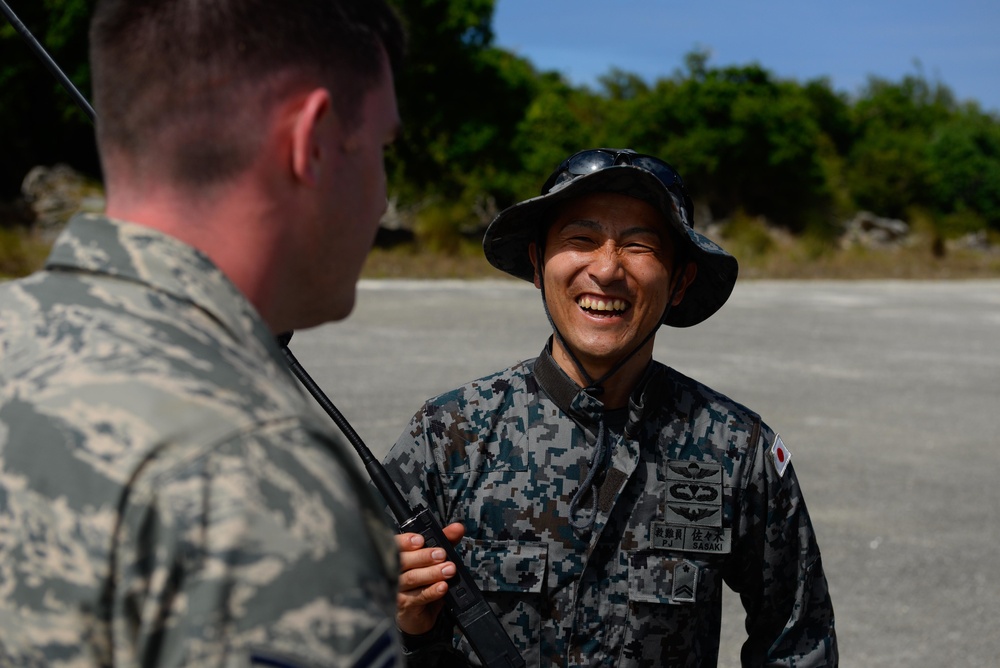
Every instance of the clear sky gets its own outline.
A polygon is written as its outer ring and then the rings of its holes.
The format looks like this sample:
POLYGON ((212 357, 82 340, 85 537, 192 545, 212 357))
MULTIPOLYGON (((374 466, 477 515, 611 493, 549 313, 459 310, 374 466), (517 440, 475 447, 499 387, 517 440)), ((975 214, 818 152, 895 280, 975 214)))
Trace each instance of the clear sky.
POLYGON ((494 21, 495 44, 525 57, 541 70, 560 70, 572 83, 591 85, 614 65, 651 81, 683 68, 684 55, 697 48, 710 52, 709 66, 745 65, 756 62, 779 78, 804 81, 825 75, 835 90, 855 95, 872 74, 896 82, 908 74, 919 74, 948 86, 959 100, 977 100, 983 109, 1000 113, 1000 0, 687 0, 497 0, 494 21))

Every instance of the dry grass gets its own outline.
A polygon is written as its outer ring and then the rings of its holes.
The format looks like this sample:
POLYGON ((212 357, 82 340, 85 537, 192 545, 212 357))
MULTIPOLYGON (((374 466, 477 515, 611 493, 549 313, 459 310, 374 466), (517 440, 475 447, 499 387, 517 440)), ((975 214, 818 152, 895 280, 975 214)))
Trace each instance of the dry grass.
POLYGON ((770 257, 764 260, 741 263, 741 276, 751 278, 796 279, 922 279, 933 280, 991 278, 1000 278, 1000 253, 989 253, 960 250, 950 252, 943 257, 935 257, 930 253, 915 249, 893 249, 876 251, 860 249, 851 249, 828 254, 808 261, 792 262, 780 257, 770 257))
POLYGON ((51 247, 51 241, 44 239, 41 235, 29 232, 22 229, 0 227, 0 279, 26 275, 42 267, 51 247))
MULTIPOLYGON (((1000 278, 1000 250, 996 247, 990 252, 956 249, 947 251, 943 257, 935 257, 929 243, 915 242, 903 248, 875 250, 861 248, 843 249, 817 248, 804 240, 778 237, 764 248, 756 242, 747 247, 738 239, 720 239, 721 244, 740 258, 740 278, 805 279, 940 279, 1000 278)), ((374 248, 364 266, 362 276, 366 278, 429 278, 474 279, 507 277, 487 263, 478 243, 466 242, 453 252, 433 251, 406 246, 389 249, 374 248)), ((22 276, 42 266, 50 245, 31 235, 0 228, 0 278, 22 276)))
POLYGON ((464 252, 448 253, 397 247, 389 250, 376 248, 371 252, 364 266, 362 276, 366 278, 448 278, 457 279, 502 278, 505 274, 495 269, 488 263, 480 250, 475 253, 464 252))
MULTIPOLYGON (((740 278, 803 279, 950 279, 1000 278, 1000 248, 987 252, 964 249, 948 250, 943 257, 935 257, 929 243, 914 243, 906 247, 880 250, 860 248, 842 249, 818 248, 807 242, 792 238, 777 240, 763 251, 744 249, 738 241, 721 239, 720 243, 740 259, 740 278)), ((415 250, 407 246, 391 249, 374 249, 364 267, 363 276, 367 278, 501 278, 507 276, 487 264, 480 248, 465 249, 455 254, 415 250)))
POLYGON ((903 248, 874 249, 858 248, 827 250, 821 253, 811 253, 799 247, 773 249, 764 256, 740 256, 740 277, 782 279, 915 279, 936 280, 986 278, 1000 278, 1000 251, 988 252, 958 249, 948 251, 942 256, 935 256, 929 247, 920 244, 903 248))

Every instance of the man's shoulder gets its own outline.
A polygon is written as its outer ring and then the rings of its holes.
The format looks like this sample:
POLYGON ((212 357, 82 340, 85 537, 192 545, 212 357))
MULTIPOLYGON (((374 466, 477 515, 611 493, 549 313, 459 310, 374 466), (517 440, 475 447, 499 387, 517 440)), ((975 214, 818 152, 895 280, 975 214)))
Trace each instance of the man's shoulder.
POLYGON ((130 434, 186 433, 199 426, 213 432, 306 411, 305 402, 276 351, 254 322, 235 330, 195 304, 167 296, 152 286, 109 276, 67 271, 46 271, 0 287, 0 351, 4 353, 0 374, 0 406, 19 411, 26 425, 34 415, 41 422, 81 425, 99 422, 131 424, 130 434))
POLYGON ((715 420, 749 426, 761 420, 760 415, 742 403, 704 383, 682 373, 670 367, 657 363, 663 370, 667 388, 674 410, 690 419, 695 420, 710 416, 715 420))
POLYGON ((426 400, 416 412, 389 455, 390 459, 426 440, 432 443, 461 443, 477 441, 485 434, 493 432, 499 422, 509 419, 515 421, 540 394, 532 372, 535 359, 529 359, 469 382, 426 400))
POLYGON ((506 368, 475 379, 427 400, 424 406, 466 406, 472 401, 479 411, 492 406, 499 406, 514 393, 532 392, 538 389, 533 377, 534 357, 516 363, 506 368))
MULTIPOLYGON (((0 304, 16 304, 0 315, 0 349, 5 360, 0 368, 0 412, 8 428, 0 440, 27 457, 31 448, 52 449, 51 456, 72 460, 74 465, 116 479, 169 451, 187 457, 242 434, 265 433, 273 424, 296 423, 319 438, 329 438, 333 431, 315 416, 276 356, 257 338, 230 336, 226 328, 197 309, 163 305, 158 313, 154 301, 139 307, 140 299, 119 299, 101 283, 81 288, 81 293, 56 299, 58 306, 50 311, 35 309, 31 300, 17 295, 23 283, 0 292, 0 304)), ((42 275, 27 281, 29 292, 38 287, 43 297, 57 288, 80 287, 61 282, 52 287, 44 284, 59 277, 42 275)), ((153 301, 157 294, 136 284, 135 289, 153 301)))

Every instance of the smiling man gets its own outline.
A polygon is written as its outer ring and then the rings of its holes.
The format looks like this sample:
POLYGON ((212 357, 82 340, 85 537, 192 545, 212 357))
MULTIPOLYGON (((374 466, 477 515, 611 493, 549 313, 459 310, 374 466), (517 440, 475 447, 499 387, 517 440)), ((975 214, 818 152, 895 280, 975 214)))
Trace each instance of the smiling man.
MULTIPOLYGON (((427 401, 385 460, 388 469, 413 503, 429 507, 441 521, 529 666, 712 666, 718 659, 723 581, 742 596, 748 636, 741 653, 744 666, 835 666, 838 655, 831 603, 817 545, 793 468, 781 439, 754 412, 651 358, 659 325, 690 327, 713 315, 729 298, 738 273, 736 259, 692 228, 692 206, 679 175, 664 161, 627 150, 593 149, 570 156, 547 181, 540 196, 503 210, 486 232, 484 247, 488 260, 498 269, 536 284, 554 332, 539 356, 427 401)), ((439 609, 454 569, 440 549, 424 547, 421 537, 405 533, 396 539, 401 551, 397 621, 413 665, 439 665, 443 660, 472 661, 473 652, 439 609)))

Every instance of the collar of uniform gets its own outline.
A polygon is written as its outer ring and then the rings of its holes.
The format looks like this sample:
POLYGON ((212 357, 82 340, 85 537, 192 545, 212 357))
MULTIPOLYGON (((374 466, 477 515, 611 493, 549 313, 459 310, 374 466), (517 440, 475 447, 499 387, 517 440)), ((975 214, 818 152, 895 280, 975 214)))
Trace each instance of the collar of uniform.
POLYGON ((595 431, 604 408, 601 401, 586 392, 567 375, 554 359, 551 353, 552 338, 550 338, 535 362, 533 372, 540 386, 559 408, 568 414, 589 431, 595 431))
POLYGON ((94 214, 79 214, 73 218, 55 243, 45 265, 48 270, 68 269, 112 276, 148 285, 178 299, 192 303, 212 316, 238 341, 245 342, 248 334, 264 342, 273 339, 256 310, 235 286, 205 254, 173 237, 147 227, 94 214))
MULTIPOLYGON (((559 408, 568 414, 589 431, 596 428, 604 411, 603 402, 587 393, 565 373, 551 354, 552 339, 551 337, 535 361, 533 371, 541 389, 554 401, 559 408)), ((635 434, 648 410, 661 403, 666 379, 665 367, 655 361, 651 361, 630 396, 625 431, 630 437, 635 434)))

